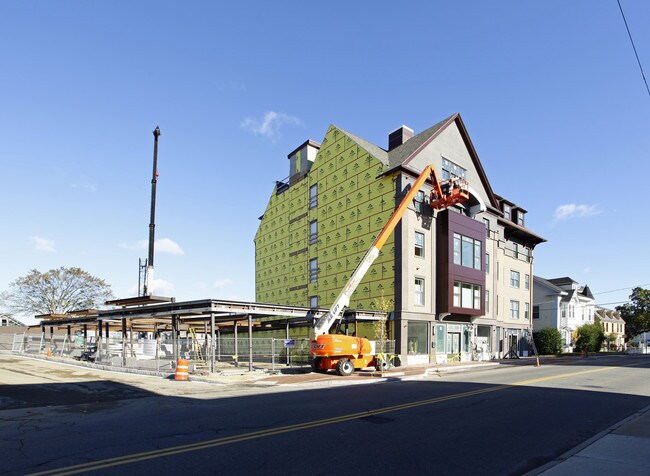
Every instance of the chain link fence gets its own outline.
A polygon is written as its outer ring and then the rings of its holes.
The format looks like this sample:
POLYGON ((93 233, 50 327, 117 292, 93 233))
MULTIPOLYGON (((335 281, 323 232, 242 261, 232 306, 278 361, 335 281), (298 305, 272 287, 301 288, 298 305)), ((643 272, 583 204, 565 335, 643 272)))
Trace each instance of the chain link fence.
MULTIPOLYGON (((196 339, 189 337, 173 339, 163 334, 157 339, 110 337, 97 339, 92 335, 85 339, 83 335, 16 334, 3 336, 0 342, 0 348, 23 354, 38 354, 50 357, 67 358, 110 366, 166 372, 172 372, 176 365, 175 357, 188 359, 190 363, 190 371, 197 373, 210 373, 212 362, 212 352, 214 352, 215 371, 248 365, 250 356, 255 368, 273 370, 289 367, 307 367, 310 363, 310 340, 306 338, 296 338, 292 339, 247 337, 217 336, 212 346, 211 335, 198 334, 196 339)), ((377 354, 395 354, 395 341, 376 341, 375 350, 377 354)))

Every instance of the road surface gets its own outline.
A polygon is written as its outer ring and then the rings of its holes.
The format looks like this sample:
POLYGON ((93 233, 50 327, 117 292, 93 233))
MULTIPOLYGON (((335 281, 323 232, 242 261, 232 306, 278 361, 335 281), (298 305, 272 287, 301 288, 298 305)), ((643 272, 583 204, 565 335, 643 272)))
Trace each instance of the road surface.
POLYGON ((412 378, 371 384, 328 387, 225 385, 170 381, 155 377, 109 373, 0 354, 0 449, 2 474, 144 474, 317 474, 329 475, 386 474, 523 474, 544 464, 650 403, 650 360, 645 356, 618 356, 566 361, 537 368, 530 366, 509 366, 460 374, 412 378))

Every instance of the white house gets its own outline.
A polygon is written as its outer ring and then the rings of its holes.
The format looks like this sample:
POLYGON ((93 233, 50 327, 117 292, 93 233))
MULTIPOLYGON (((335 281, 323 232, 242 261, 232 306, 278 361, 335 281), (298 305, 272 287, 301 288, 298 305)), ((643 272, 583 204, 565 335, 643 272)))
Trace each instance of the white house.
POLYGON ((562 336, 563 346, 563 351, 569 352, 573 351, 573 332, 579 327, 585 324, 594 324, 595 300, 588 286, 582 286, 569 277, 546 279, 534 275, 533 298, 533 333, 545 328, 555 328, 559 330, 562 336))

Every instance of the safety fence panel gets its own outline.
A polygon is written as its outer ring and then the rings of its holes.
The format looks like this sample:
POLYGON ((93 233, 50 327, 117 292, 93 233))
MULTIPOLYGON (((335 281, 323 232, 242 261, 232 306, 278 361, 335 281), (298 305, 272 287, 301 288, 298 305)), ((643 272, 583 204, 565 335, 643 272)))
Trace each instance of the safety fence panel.
POLYGON ((215 346, 215 356, 218 361, 226 361, 230 360, 242 362, 249 361, 249 356, 253 355, 251 360, 255 363, 298 365, 308 365, 309 355, 309 339, 303 338, 298 339, 254 338, 250 339, 246 338, 221 337, 216 339, 215 346))

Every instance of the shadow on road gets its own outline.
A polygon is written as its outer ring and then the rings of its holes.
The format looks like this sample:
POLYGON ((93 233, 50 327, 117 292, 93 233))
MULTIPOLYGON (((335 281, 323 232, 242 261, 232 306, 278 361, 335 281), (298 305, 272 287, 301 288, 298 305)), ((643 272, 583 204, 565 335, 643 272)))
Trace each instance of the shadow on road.
MULTIPOLYGON (((1 473, 14 474, 52 469, 109 459, 112 469, 124 473, 190 473, 249 474, 262 471, 267 474, 356 474, 354 460, 363 465, 363 472, 411 474, 522 474, 546 463, 648 404, 648 396, 604 391, 608 381, 616 369, 576 376, 570 383, 583 386, 585 390, 526 386, 470 383, 444 380, 391 382, 219 398, 164 397, 132 386, 106 381, 63 384, 1 386, 2 409, 14 409, 0 413, 0 436, 6 457, 1 473), (45 409, 40 405, 60 405, 45 409)), ((617 361, 599 362, 584 359, 579 364, 617 367, 617 361)), ((632 369, 650 369, 650 360, 635 360, 632 369)), ((528 379, 538 375, 532 367, 528 379)))

